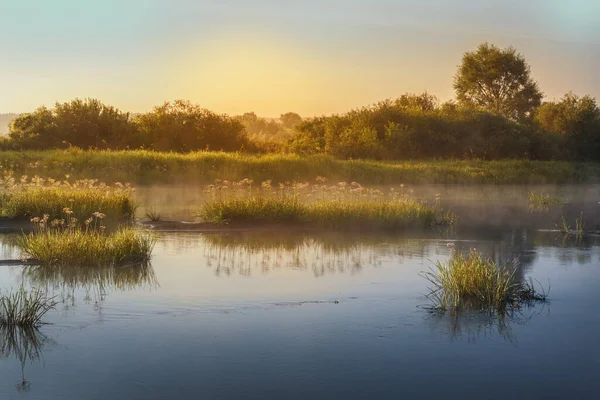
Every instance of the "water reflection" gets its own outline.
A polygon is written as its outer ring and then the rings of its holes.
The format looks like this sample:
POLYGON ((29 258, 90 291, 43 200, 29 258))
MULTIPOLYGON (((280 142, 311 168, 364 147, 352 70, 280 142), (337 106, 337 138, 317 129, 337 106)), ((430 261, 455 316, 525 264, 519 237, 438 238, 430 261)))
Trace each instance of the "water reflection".
POLYGON ((21 381, 16 384, 16 387, 19 392, 31 390, 31 382, 26 379, 25 370, 27 364, 39 360, 43 349, 55 343, 36 328, 22 328, 11 326, 0 326, 0 357, 5 358, 13 358, 19 361, 21 366, 21 381))
POLYGON ((74 306, 76 299, 75 293, 81 289, 85 293, 83 300, 87 303, 93 302, 97 305, 101 305, 105 298, 106 294, 112 291, 122 291, 143 288, 154 289, 160 287, 151 263, 138 263, 117 267, 56 267, 50 268, 42 266, 26 266, 22 268, 21 276, 24 282, 32 286, 44 289, 48 292, 58 296, 64 304, 74 306))
POLYGON ((384 259, 400 255, 404 258, 415 258, 422 259, 433 255, 437 249, 424 240, 399 238, 394 236, 329 233, 309 234, 246 233, 210 234, 202 236, 207 264, 214 268, 216 276, 229 276, 234 273, 249 277, 255 272, 265 274, 278 269, 289 269, 310 270, 316 277, 337 273, 356 273, 365 266, 378 267, 384 259))
POLYGON ((517 337, 514 330, 515 326, 521 326, 525 325, 538 315, 545 311, 549 312, 549 306, 545 303, 537 306, 534 304, 525 305, 518 309, 512 309, 500 314, 494 314, 484 313, 473 311, 468 311, 457 313, 430 312, 427 317, 427 321, 431 327, 433 331, 441 332, 453 341, 465 340, 469 343, 476 343, 482 340, 500 338, 516 346, 517 344, 517 337))

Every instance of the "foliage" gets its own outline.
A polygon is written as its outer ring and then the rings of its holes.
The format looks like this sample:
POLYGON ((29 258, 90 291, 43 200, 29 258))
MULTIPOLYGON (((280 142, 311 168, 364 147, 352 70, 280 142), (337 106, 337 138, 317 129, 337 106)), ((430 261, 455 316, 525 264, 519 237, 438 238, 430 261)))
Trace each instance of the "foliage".
POLYGON ((152 112, 140 115, 135 119, 141 141, 140 146, 166 151, 172 150, 179 151, 188 151, 205 149, 231 151, 238 150, 248 144, 242 124, 234 119, 225 115, 219 115, 193 104, 188 101, 177 100, 172 103, 168 102, 154 108, 152 112))
POLYGON ((53 109, 42 107, 31 113, 20 115, 11 123, 9 137, 16 142, 27 148, 63 148, 71 146, 86 148, 124 148, 132 134, 134 128, 131 123, 129 113, 124 113, 95 99, 76 99, 70 102, 62 103, 56 103, 53 109))
POLYGON ((278 188, 273 188, 270 181, 263 182, 260 188, 254 188, 251 181, 247 179, 239 182, 218 181, 215 185, 210 185, 206 190, 213 198, 204 205, 200 215, 205 221, 221 223, 289 223, 313 225, 324 228, 377 229, 386 229, 395 230, 416 227, 430 227, 434 225, 452 225, 456 217, 450 213, 443 214, 438 208, 410 198, 404 194, 392 191, 388 197, 378 190, 365 188, 355 182, 350 183, 342 182, 335 185, 325 185, 326 178, 320 177, 314 185, 307 183, 298 183, 280 184, 278 188))
POLYGON ((479 46, 475 52, 466 52, 463 56, 462 61, 454 80, 454 87, 456 91, 458 101, 467 106, 482 107, 490 111, 514 120, 522 121, 532 115, 535 108, 539 106, 542 98, 542 94, 537 84, 530 76, 530 68, 523 56, 511 47, 501 49, 494 45, 484 43, 479 46))
POLYGON ((580 97, 568 92, 559 102, 546 102, 538 108, 535 114, 535 120, 545 135, 559 134, 565 138, 564 145, 571 150, 571 158, 575 157, 585 160, 600 160, 600 110, 595 99, 590 96, 580 97))

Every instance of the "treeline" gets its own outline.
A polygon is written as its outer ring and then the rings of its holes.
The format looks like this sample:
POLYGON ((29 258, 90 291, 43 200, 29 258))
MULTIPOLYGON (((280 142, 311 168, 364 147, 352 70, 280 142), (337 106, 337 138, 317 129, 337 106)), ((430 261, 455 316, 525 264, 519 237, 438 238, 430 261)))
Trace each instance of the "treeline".
POLYGON ((151 112, 134 115, 103 103, 96 99, 76 99, 65 103, 56 103, 53 108, 40 107, 32 113, 22 114, 13 119, 10 124, 8 136, 0 140, 0 149, 8 150, 77 148, 88 149, 147 149, 151 150, 185 152, 202 150, 237 151, 251 151, 258 152, 270 147, 268 143, 282 143, 286 134, 289 138, 294 127, 303 119, 295 113, 284 114, 278 119, 261 118, 252 113, 234 117, 218 114, 187 101, 179 100, 155 107, 151 112))
POLYGON ((405 94, 395 100, 388 100, 342 114, 303 119, 296 113, 283 114, 278 118, 261 118, 254 113, 232 116, 217 114, 186 101, 167 102, 148 113, 132 115, 92 99, 58 103, 51 109, 42 107, 31 113, 20 115, 11 122, 8 138, 0 139, 0 149, 48 149, 74 147, 86 149, 142 149, 183 152, 210 150, 312 154, 325 154, 343 158, 369 158, 390 160, 438 158, 518 159, 600 161, 600 112, 595 98, 569 93, 559 100, 542 103, 543 94, 531 76, 530 68, 523 56, 510 47, 503 49, 485 43, 475 51, 465 53, 454 79, 456 99, 442 104, 431 94, 405 94))
POLYGON ((558 101, 545 103, 536 108, 529 120, 520 122, 481 108, 461 106, 453 102, 440 104, 435 97, 425 93, 421 95, 405 95, 393 101, 387 100, 372 106, 351 111, 345 114, 315 118, 304 121, 296 129, 298 134, 288 143, 289 151, 307 154, 327 154, 342 158, 370 158, 391 160, 437 158, 473 158, 490 159, 523 158, 543 160, 600 160, 600 112, 594 98, 589 96, 579 97, 569 93, 558 101))

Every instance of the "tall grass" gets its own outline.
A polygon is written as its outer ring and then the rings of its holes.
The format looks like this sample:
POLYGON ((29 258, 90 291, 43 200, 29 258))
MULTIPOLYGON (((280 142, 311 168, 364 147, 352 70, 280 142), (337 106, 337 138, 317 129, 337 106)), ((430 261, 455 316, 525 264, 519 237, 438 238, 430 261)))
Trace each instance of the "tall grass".
POLYGON ((561 205, 564 201, 559 197, 544 193, 537 194, 533 192, 529 192, 528 195, 530 204, 529 207, 531 211, 547 211, 551 207, 557 205, 561 205))
POLYGON ((35 327, 41 324, 41 319, 46 313, 54 308, 56 304, 52 298, 48 298, 42 290, 36 289, 28 291, 22 286, 19 290, 6 294, 0 294, 0 326, 12 326, 24 328, 30 328, 35 327))
POLYGON ((284 182, 288 180, 304 181, 322 174, 330 179, 365 182, 370 184, 429 183, 448 183, 455 184, 478 183, 543 183, 596 182, 600 180, 600 163, 582 163, 517 160, 495 161, 469 160, 415 160, 395 162, 384 162, 369 160, 342 160, 329 156, 305 156, 282 154, 252 155, 238 153, 208 152, 175 153, 138 150, 134 151, 86 151, 73 149, 69 150, 35 151, 0 151, 0 168, 18 174, 47 176, 62 180, 65 174, 69 174, 75 179, 98 178, 107 182, 130 182, 141 184, 178 181, 208 183, 223 177, 232 180, 240 180, 247 177, 256 181, 271 179, 277 182, 284 182))
POLYGON ((327 185, 324 177, 319 177, 317 183, 313 185, 306 183, 285 183, 273 188, 271 181, 264 181, 260 187, 254 188, 252 180, 246 179, 239 182, 220 181, 208 187, 207 191, 212 197, 204 206, 199 216, 208 222, 225 223, 282 223, 305 224, 324 228, 385 229, 391 230, 415 227, 429 227, 435 225, 452 225, 457 217, 450 213, 444 213, 435 205, 430 205, 393 190, 388 196, 378 190, 364 188, 356 182, 327 185))
POLYGON ((0 179, 0 217, 16 218, 35 215, 48 214, 50 218, 57 218, 66 205, 78 213, 73 216, 81 219, 99 210, 110 215, 116 219, 130 219, 134 216, 136 207, 132 197, 133 188, 119 183, 109 186, 96 180, 79 180, 75 181, 47 179, 36 177, 30 179, 26 176, 22 176, 18 181, 10 172, 0 179))
POLYGON ((532 281, 520 281, 515 276, 518 266, 504 265, 497 265, 493 260, 484 258, 474 249, 466 256, 461 253, 454 253, 447 263, 437 262, 435 268, 428 272, 423 272, 422 276, 432 284, 428 296, 432 301, 435 310, 456 312, 467 309, 495 312, 503 312, 509 307, 518 305, 523 302, 542 301, 546 300, 547 293, 539 293, 535 289, 532 281))
MULTIPOLYGON (((148 232, 137 230, 131 227, 121 227, 115 232, 106 233, 102 221, 104 214, 97 213, 85 221, 84 227, 80 226, 71 219, 48 221, 47 213, 42 219, 34 218, 34 230, 27 234, 22 234, 16 239, 16 243, 21 249, 23 253, 23 258, 29 258, 48 266, 64 266, 75 265, 82 266, 115 265, 126 262, 141 262, 149 260, 156 239, 154 235, 148 232)), ((70 209, 65 209, 68 217, 70 209)))

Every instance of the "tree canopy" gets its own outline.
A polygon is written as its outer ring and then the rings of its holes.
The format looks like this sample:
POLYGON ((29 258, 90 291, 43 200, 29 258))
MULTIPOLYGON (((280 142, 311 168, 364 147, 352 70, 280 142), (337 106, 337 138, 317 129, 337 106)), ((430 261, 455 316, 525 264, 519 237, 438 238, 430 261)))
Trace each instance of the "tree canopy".
POLYGON ((480 107, 486 110, 506 117, 513 120, 522 121, 532 116, 534 110, 541 104, 542 94, 537 84, 530 76, 530 67, 523 56, 512 47, 501 49, 494 45, 484 43, 479 46, 476 51, 465 53, 454 79, 454 87, 458 100, 462 105, 480 107))

